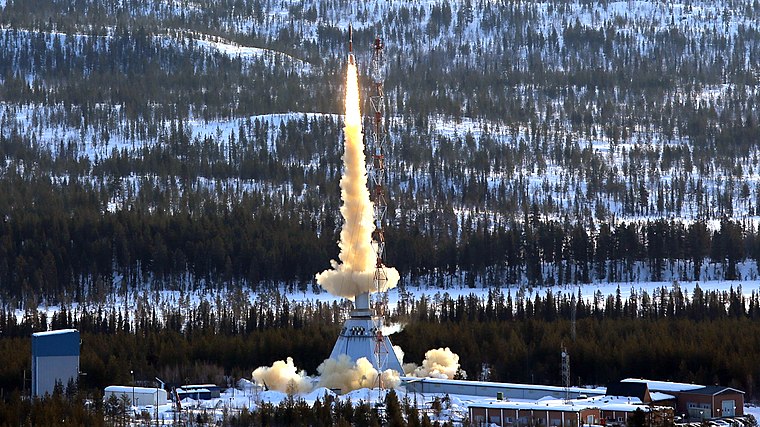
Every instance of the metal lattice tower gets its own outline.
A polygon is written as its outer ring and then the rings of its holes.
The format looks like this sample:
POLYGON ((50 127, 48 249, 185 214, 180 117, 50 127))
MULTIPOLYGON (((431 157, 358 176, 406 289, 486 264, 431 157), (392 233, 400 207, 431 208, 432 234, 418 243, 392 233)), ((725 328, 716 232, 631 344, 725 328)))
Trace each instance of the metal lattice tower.
POLYGON ((385 129, 385 107, 384 90, 385 68, 384 45, 382 38, 376 37, 372 46, 373 52, 370 67, 370 76, 372 80, 372 88, 369 99, 371 106, 370 126, 366 128, 370 130, 369 147, 371 151, 372 162, 369 166, 369 173, 374 187, 372 191, 373 195, 375 227, 372 237, 377 257, 374 279, 377 290, 377 299, 375 303, 376 314, 381 317, 385 315, 385 310, 387 295, 379 290, 386 288, 387 276, 384 263, 385 249, 385 238, 384 231, 387 209, 387 202, 385 188, 386 175, 385 166, 385 151, 387 139, 385 129))
POLYGON ((563 386, 565 390, 565 400, 568 401, 569 399, 570 377, 570 358, 569 354, 563 344, 562 345, 561 359, 562 363, 562 374, 563 386))

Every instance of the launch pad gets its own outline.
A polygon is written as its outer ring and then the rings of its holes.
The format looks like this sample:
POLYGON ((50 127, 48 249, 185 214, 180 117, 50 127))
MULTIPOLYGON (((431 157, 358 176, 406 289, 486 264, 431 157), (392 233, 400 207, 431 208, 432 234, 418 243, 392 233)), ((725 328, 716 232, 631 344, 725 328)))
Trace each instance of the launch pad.
POLYGON ((403 370, 400 362, 393 349, 390 339, 382 333, 382 317, 373 315, 369 305, 369 293, 363 293, 356 296, 355 301, 355 308, 345 322, 329 358, 338 360, 340 355, 346 355, 354 362, 363 357, 367 359, 379 373, 386 370, 391 369, 403 374, 403 370))

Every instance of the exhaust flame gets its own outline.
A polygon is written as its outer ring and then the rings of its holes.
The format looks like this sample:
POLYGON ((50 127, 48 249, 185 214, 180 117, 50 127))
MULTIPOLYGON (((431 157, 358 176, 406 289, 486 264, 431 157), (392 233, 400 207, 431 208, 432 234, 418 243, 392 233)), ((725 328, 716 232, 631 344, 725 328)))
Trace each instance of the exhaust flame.
POLYGON ((374 272, 378 258, 373 246, 372 235, 374 228, 374 214, 367 183, 366 160, 362 135, 361 116, 359 104, 358 74, 355 61, 349 61, 346 82, 345 117, 345 150, 343 158, 344 172, 340 182, 342 205, 340 211, 345 223, 340 233, 339 252, 340 263, 331 259, 332 268, 316 275, 317 282, 330 293, 336 296, 352 299, 357 295, 367 292, 383 292, 396 286, 399 280, 399 274, 395 268, 386 268, 387 281, 381 283, 382 289, 376 289, 374 281, 374 272))

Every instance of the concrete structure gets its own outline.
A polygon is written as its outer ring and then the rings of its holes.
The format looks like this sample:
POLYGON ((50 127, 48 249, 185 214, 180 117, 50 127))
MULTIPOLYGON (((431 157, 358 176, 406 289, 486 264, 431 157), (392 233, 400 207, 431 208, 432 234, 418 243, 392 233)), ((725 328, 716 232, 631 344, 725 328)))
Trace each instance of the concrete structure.
POLYGON ((65 388, 72 382, 78 381, 80 352, 80 333, 74 329, 52 331, 32 333, 32 383, 31 388, 32 396, 39 397, 52 393, 57 382, 65 388))
POLYGON ((105 388, 104 393, 104 401, 106 401, 114 394, 119 400, 126 399, 134 406, 145 406, 149 405, 156 406, 163 405, 168 403, 167 394, 165 390, 158 388, 136 387, 128 386, 110 386, 105 388))
POLYGON ((568 388, 553 386, 507 383, 440 379, 430 378, 402 377, 401 382, 407 392, 426 393, 454 394, 495 398, 501 393, 504 398, 509 399, 536 400, 547 397, 564 398, 566 391, 571 399, 583 396, 600 396, 605 394, 605 389, 595 389, 575 387, 568 388))
POLYGON ((369 293, 363 293, 355 297, 355 308, 346 321, 329 358, 337 360, 342 355, 346 355, 354 362, 360 358, 364 357, 371 362, 374 368, 380 372, 391 369, 403 374, 403 370, 389 338, 381 333, 382 323, 382 318, 378 316, 373 316, 369 306, 369 293))

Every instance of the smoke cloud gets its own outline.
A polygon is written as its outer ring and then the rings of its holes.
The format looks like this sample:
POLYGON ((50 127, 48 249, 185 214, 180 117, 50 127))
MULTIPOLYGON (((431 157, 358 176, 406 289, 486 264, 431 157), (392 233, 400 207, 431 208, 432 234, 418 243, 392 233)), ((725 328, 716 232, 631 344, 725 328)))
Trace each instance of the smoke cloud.
POLYGON ((405 374, 416 377, 427 377, 445 379, 453 379, 459 370, 460 366, 459 361, 459 356, 447 347, 446 348, 432 349, 425 353, 425 358, 421 366, 411 363, 404 364, 403 367, 405 374))
POLYGON ((403 331, 406 325, 403 323, 392 323, 394 324, 386 325, 382 325, 381 330, 383 336, 388 336, 394 334, 399 333, 403 331))
POLYGON ((300 393, 305 393, 311 391, 313 387, 310 376, 309 378, 304 371, 297 371, 292 358, 288 357, 285 362, 281 360, 273 363, 272 367, 260 367, 253 371, 252 375, 255 382, 266 387, 271 390, 275 390, 291 394, 300 393))
MULTIPOLYGON (((368 360, 364 357, 360 358, 354 363, 348 355, 340 355, 338 359, 326 359, 317 369, 320 375, 319 386, 334 389, 340 389, 342 393, 363 388, 374 388, 377 384, 378 372, 368 360)), ((384 388, 394 388, 400 384, 400 378, 398 372, 390 369, 380 373, 384 388)))
MULTIPOLYGON (((372 239, 372 233, 374 229, 374 214, 367 183, 366 160, 362 135, 361 116, 359 104, 358 75, 355 62, 349 61, 346 80, 345 119, 345 151, 343 156, 344 172, 340 182, 342 205, 340 209, 344 222, 340 235, 339 247, 340 251, 339 256, 340 262, 332 260, 330 269, 316 275, 317 282, 331 294, 351 299, 361 293, 378 291, 373 280, 377 257, 372 239)), ((386 267, 387 280, 379 291, 383 292, 396 286, 399 280, 397 269, 386 267)))

